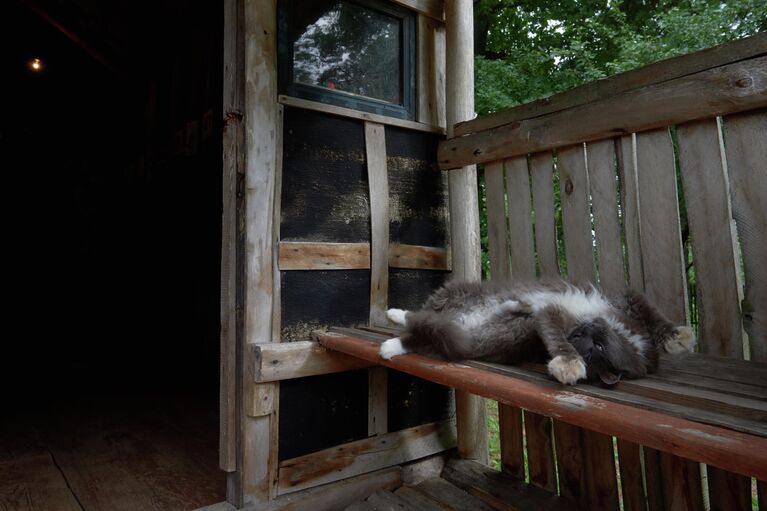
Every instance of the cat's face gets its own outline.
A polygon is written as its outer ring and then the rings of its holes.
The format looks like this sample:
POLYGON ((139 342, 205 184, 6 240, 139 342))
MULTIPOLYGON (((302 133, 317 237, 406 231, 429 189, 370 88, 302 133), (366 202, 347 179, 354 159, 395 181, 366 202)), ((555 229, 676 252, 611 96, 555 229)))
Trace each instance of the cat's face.
POLYGON ((601 381, 609 385, 615 385, 622 377, 631 378, 639 378, 646 375, 647 369, 643 357, 639 355, 629 341, 615 331, 601 318, 578 325, 569 335, 568 339, 583 358, 586 364, 588 381, 601 381))

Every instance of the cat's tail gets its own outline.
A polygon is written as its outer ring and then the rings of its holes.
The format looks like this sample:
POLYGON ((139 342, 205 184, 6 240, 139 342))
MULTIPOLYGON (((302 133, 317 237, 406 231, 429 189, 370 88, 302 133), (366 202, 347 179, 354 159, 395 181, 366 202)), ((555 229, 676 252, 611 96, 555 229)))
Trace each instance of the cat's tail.
POLYGON ((402 337, 402 344, 407 350, 427 355, 435 356, 449 360, 460 360, 472 357, 471 338, 462 327, 443 315, 430 310, 423 310, 409 313, 407 317, 407 325, 406 332, 402 337))

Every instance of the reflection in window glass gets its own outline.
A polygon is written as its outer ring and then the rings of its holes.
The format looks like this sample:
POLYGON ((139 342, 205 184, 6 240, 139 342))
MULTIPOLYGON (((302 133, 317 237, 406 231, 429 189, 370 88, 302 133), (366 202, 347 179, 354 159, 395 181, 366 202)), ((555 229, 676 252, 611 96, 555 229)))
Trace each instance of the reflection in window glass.
POLYGON ((373 98, 402 105, 401 19, 344 1, 332 2, 318 2, 309 9, 314 11, 308 20, 305 11, 301 17, 308 22, 296 21, 293 32, 293 82, 301 83, 373 98))

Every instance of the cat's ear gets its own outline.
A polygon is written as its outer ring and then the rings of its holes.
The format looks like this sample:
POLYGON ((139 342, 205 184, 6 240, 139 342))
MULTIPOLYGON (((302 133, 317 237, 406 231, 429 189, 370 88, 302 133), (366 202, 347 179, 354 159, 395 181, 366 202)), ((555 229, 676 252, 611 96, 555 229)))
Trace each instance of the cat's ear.
POLYGON ((599 369, 599 377, 601 381, 607 385, 611 386, 616 384, 620 381, 621 377, 620 373, 616 374, 606 369, 599 369))

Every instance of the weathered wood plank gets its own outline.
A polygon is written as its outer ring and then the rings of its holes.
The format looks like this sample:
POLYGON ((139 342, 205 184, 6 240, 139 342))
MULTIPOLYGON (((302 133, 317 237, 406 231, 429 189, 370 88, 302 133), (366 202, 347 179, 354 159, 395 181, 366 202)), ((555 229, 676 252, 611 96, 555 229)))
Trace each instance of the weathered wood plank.
POLYGON ((441 504, 448 506, 450 510, 461 511, 493 511, 493 508, 488 505, 478 498, 471 495, 443 479, 437 478, 433 478, 420 483, 416 488, 441 504))
POLYGON ((441 143, 438 152, 438 163, 442 169, 450 169, 586 142, 672 125, 677 123, 756 109, 767 105, 767 55, 690 75, 685 77, 627 92, 595 102, 539 117, 523 120, 474 134, 450 139, 441 143), (699 101, 702 97, 707 98, 704 105, 699 101))
MULTIPOLYGON (((417 56, 418 122, 434 126, 445 127, 445 63, 444 24, 437 21, 425 14, 419 14, 417 21, 417 56)), ((443 10, 442 5, 439 10, 443 10)))
POLYGON ((506 203, 504 181, 504 166, 502 161, 486 163, 484 171, 486 195, 488 240, 488 254, 490 262, 490 270, 492 279, 498 281, 509 280, 511 276, 507 230, 506 203))
POLYGON ((629 287, 640 292, 644 290, 644 275, 641 254, 641 245, 639 227, 638 185, 635 135, 631 134, 616 140, 616 153, 620 183, 621 200, 623 216, 623 225, 625 236, 625 244, 628 281, 629 287))
MULTIPOLYGON (((608 435, 616 435, 626 439, 743 474, 763 478, 767 469, 767 438, 745 434, 644 409, 585 395, 579 386, 577 394, 550 381, 535 383, 508 377, 464 364, 453 364, 413 354, 404 355, 389 361, 383 360, 378 356, 379 343, 361 340, 339 334, 329 333, 321 335, 321 343, 330 348, 370 361, 380 361, 383 365, 445 385, 462 388, 467 391, 507 404, 524 408, 608 435)), ((598 388, 582 385, 583 389, 598 388)))
POLYGON ((347 371, 369 367, 370 363, 336 352, 328 350, 315 342, 307 341, 297 341, 285 343, 268 343, 254 346, 255 352, 255 381, 260 382, 277 381, 347 371))
POLYGON ((618 184, 615 168, 615 143, 612 139, 598 142, 587 144, 587 156, 588 172, 592 203, 599 275, 600 288, 609 293, 617 293, 625 288, 625 278, 618 211, 618 184))
POLYGON ((699 350, 705 353, 735 358, 744 358, 740 304, 742 292, 738 274, 740 264, 736 257, 728 178, 720 126, 716 118, 677 126, 680 168, 685 195, 688 220, 691 234, 699 310, 699 350))
POLYGON ((731 511, 751 511, 751 479, 744 476, 724 471, 712 466, 707 466, 708 493, 710 505, 710 509, 714 510, 731 511))
POLYGON ((435 500, 429 498, 426 494, 415 487, 404 486, 393 492, 407 501, 419 511, 451 511, 455 509, 439 503, 435 500))
POLYGON ((439 134, 445 135, 445 127, 436 126, 408 120, 385 116, 317 102, 309 100, 282 95, 278 95, 278 101, 282 105, 325 113, 331 115, 348 118, 366 121, 384 125, 395 126, 412 130, 439 134))
POLYGON ((386 157, 386 139, 383 125, 365 122, 365 135, 366 155, 369 189, 369 198, 371 214, 371 247, 370 323, 384 325, 388 324, 386 313, 388 301, 388 272, 389 222, 389 194, 386 157))
POLYGON ((363 269, 370 268, 370 245, 366 243, 325 243, 280 241, 279 246, 279 269, 283 271, 287 270, 344 269, 363 269))
POLYGON ((0 462, 0 480, 3 484, 0 488, 0 509, 22 511, 42 511, 50 509, 55 509, 65 511, 81 511, 81 507, 63 475, 54 462, 50 454, 46 453, 22 457, 0 462))
POLYGON ((394 2, 407 7, 415 11, 426 15, 436 20, 444 21, 445 17, 444 10, 444 0, 393 0, 394 2))
POLYGON ((274 222, 272 236, 273 260, 272 264, 273 272, 273 297, 272 320, 272 340, 279 342, 281 338, 282 323, 281 325, 282 314, 281 283, 279 262, 280 254, 280 235, 282 203, 283 151, 284 119, 284 109, 283 105, 278 105, 277 128, 275 140, 276 150, 275 179, 273 203, 273 216, 274 222))
POLYGON ((536 154, 531 156, 531 166, 533 205, 535 214, 535 234, 536 246, 541 277, 550 278, 558 277, 560 273, 559 268, 556 231, 554 199, 553 168, 552 156, 550 152, 536 154))
POLYGON ((732 207, 741 245, 745 278, 745 299, 743 303, 743 323, 749 339, 751 360, 767 362, 767 270, 763 262, 767 247, 767 182, 765 175, 767 167, 767 112, 759 111, 741 115, 726 117, 725 122, 726 152, 732 198, 732 207))
POLYGON ((442 248, 399 244, 391 244, 389 247, 389 266, 394 268, 409 269, 442 270, 450 270, 451 267, 450 254, 447 250, 442 248))
POLYGON ((523 434, 522 417, 522 411, 518 408, 500 403, 498 404, 499 414, 499 425, 501 449, 501 460, 502 470, 514 477, 521 480, 525 479, 523 434))
POLYGON ((388 432, 388 369, 381 367, 374 367, 368 370, 368 435, 379 435, 388 432))
POLYGON ((760 33, 753 36, 726 43, 704 50, 664 60, 616 75, 593 81, 558 94, 458 124, 455 128, 455 136, 460 136, 539 116, 596 101, 631 90, 666 81, 767 53, 767 35, 760 33))
POLYGON ((535 251, 533 237, 532 205, 527 158, 521 157, 505 161, 509 215, 509 225, 510 237, 513 242, 510 244, 511 252, 512 278, 516 279, 533 280, 536 274, 535 251))
POLYGON ((453 420, 449 420, 376 436, 284 461, 280 463, 279 478, 279 494, 284 494, 331 482, 437 453, 455 446, 455 428, 453 420))
POLYGON ((617 441, 618 455, 623 506, 624 511, 646 511, 646 504, 641 457, 640 451, 641 445, 618 438, 617 441))
POLYGON ((552 436, 553 436, 551 419, 531 412, 525 412, 525 418, 524 425, 527 443, 528 464, 531 483, 550 492, 556 492, 557 486, 552 436))
POLYGON ((703 511, 704 507, 699 464, 678 456, 673 455, 667 452, 660 452, 660 467, 663 480, 663 496, 665 509, 669 511, 703 511))
POLYGON ((595 274, 589 200, 589 184, 583 145, 578 145, 558 151, 558 165, 563 228, 568 280, 575 283, 583 284, 596 281, 595 274))

